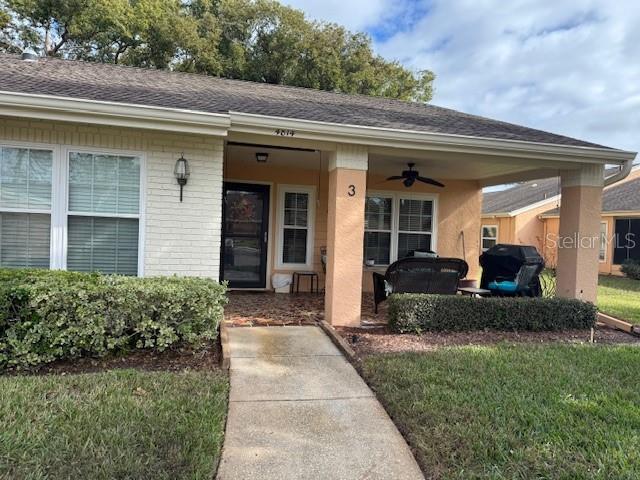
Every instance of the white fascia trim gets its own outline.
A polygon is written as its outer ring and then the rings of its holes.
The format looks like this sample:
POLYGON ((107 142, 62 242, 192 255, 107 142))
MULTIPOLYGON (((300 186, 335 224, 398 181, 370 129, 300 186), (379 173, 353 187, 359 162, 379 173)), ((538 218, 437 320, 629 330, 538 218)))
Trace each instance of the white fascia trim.
POLYGON ((273 136, 277 136, 276 130, 288 130, 294 132, 294 137, 319 141, 323 141, 427 150, 432 150, 505 156, 531 157, 531 158, 603 164, 610 163, 621 164, 636 157, 636 152, 587 147, 568 146, 512 140, 490 139, 459 135, 435 133, 342 124, 252 114, 230 111, 231 131, 273 136))
POLYGON ((188 110, 103 101, 89 100, 55 96, 30 94, 0 91, 0 115, 46 120, 75 122, 124 127, 222 136, 226 136, 230 123, 229 115, 198 112, 188 110))
POLYGON ((558 200, 562 195, 555 195, 546 199, 536 202, 512 211, 508 212, 508 216, 513 217, 531 210, 545 205, 545 204, 554 202, 558 200))

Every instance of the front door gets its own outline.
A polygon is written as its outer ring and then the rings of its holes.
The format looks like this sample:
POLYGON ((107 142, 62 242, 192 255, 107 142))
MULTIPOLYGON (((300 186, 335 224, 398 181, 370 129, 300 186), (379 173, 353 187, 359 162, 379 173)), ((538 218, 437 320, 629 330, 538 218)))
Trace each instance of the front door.
POLYGON ((226 182, 224 186, 222 256, 221 280, 227 281, 230 288, 266 288, 266 280, 269 202, 269 185, 263 185, 226 182))

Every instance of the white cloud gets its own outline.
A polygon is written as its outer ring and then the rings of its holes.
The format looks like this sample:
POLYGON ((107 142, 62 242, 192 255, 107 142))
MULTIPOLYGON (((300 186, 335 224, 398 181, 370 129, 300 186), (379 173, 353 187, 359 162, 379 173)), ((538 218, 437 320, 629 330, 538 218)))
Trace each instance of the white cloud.
POLYGON ((640 3, 635 0, 593 0, 541 2, 537 0, 424 0, 394 2, 382 0, 326 1, 289 0, 287 3, 302 9, 312 18, 335 21, 354 29, 364 29, 375 34, 381 31, 397 32, 388 38, 379 38, 375 44, 376 50, 387 58, 397 59, 413 69, 431 68, 437 75, 434 103, 468 112, 552 131, 619 148, 640 150, 640 14, 640 3), (419 17, 407 21, 408 12, 419 17))

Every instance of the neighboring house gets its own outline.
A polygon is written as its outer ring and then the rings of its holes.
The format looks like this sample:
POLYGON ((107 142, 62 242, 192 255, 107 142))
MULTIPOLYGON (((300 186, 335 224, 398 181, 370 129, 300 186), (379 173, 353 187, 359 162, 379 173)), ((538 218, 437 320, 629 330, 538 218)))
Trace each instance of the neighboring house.
MULTIPOLYGON (((640 260, 640 169, 635 169, 627 180, 615 184, 605 189, 603 193, 601 218, 600 216, 601 238, 599 249, 599 272, 605 274, 621 275, 620 266, 628 258, 640 260)), ((540 214, 540 218, 544 226, 544 236, 546 240, 543 254, 547 262, 551 265, 557 264, 557 243, 559 228, 560 212, 558 207, 540 214)))
MULTIPOLYGON (((561 175, 563 194, 574 199, 563 214, 565 235, 576 225, 596 235, 600 225, 589 216, 589 205, 601 198, 604 164, 630 165, 636 154, 426 104, 222 79, 207 76, 47 58, 30 61, 17 56, 0 54, 0 267, 23 266, 142 275, 200 275, 228 281, 231 288, 270 289, 272 273, 321 270, 320 251, 327 248, 325 308, 326 320, 339 325, 359 325, 363 289, 369 288, 370 269, 378 269, 417 248, 433 249, 440 255, 467 259, 471 278, 477 278, 482 187, 561 175), (443 188, 417 183, 409 188, 386 178, 407 169, 409 161, 421 175, 443 182, 443 188), (182 189, 176 179, 186 172, 184 157, 191 173, 182 189), (375 267, 362 267, 366 258, 374 261, 375 267)), ((566 249, 559 260, 558 291, 561 296, 595 299, 597 249, 566 249)))
MULTIPOLYGON (((560 178, 550 178, 524 182, 503 190, 484 193, 481 221, 480 235, 481 249, 485 250, 498 243, 509 243, 534 245, 543 256, 548 265, 557 265, 557 239, 559 231, 560 178)), ((612 234, 635 228, 638 221, 632 219, 640 216, 640 166, 636 166, 625 179, 604 188, 601 227, 602 241, 599 251, 599 273, 615 274, 619 272, 619 265, 624 257, 636 255, 635 250, 631 251, 622 247, 618 248, 614 256, 615 241, 611 241, 612 234)), ((606 170, 605 176, 615 175, 617 168, 606 170)))

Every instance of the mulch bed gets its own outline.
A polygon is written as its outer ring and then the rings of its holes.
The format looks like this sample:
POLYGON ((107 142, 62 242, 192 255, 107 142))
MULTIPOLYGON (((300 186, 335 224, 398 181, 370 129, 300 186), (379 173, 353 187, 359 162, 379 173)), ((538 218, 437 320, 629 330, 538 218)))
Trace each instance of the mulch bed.
MULTIPOLYGON (((490 345, 503 342, 514 343, 588 343, 590 339, 590 330, 572 330, 561 332, 509 332, 487 331, 436 333, 427 333, 419 335, 411 334, 398 334, 390 332, 387 328, 370 329, 352 328, 343 328, 337 327, 338 331, 347 341, 359 357, 376 354, 432 351, 442 347, 468 345, 490 345)), ((640 347, 640 338, 614 329, 603 327, 595 329, 594 342, 598 344, 634 344, 640 347)))
POLYGON ((217 343, 213 346, 196 351, 185 349, 168 350, 164 352, 144 351, 136 351, 125 354, 100 358, 93 358, 89 357, 58 361, 29 370, 10 370, 3 374, 14 375, 35 374, 39 375, 52 374, 74 374, 99 372, 107 370, 130 368, 147 371, 159 371, 178 372, 188 370, 216 370, 220 368, 220 351, 219 344, 217 343))

